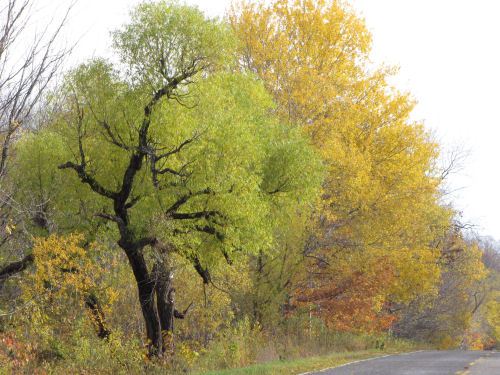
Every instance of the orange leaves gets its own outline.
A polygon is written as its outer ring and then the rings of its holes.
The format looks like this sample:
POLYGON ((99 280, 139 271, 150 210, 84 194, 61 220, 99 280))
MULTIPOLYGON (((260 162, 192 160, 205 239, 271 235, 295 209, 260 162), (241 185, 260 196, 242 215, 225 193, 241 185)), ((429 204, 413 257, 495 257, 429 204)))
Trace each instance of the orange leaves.
POLYGON ((13 334, 9 332, 4 332, 0 334, 0 373, 27 373, 40 374, 41 372, 34 370, 35 356, 35 352, 36 346, 29 343, 27 344, 17 340, 13 334))
POLYGON ((297 290, 294 296, 294 301, 297 307, 304 306, 310 307, 313 314, 322 318, 330 325, 340 330, 349 331, 353 330, 378 331, 388 328, 391 322, 395 319, 395 315, 389 312, 386 305, 387 302, 382 292, 394 282, 394 273, 390 265, 382 261, 378 261, 363 271, 353 268, 345 268, 341 271, 327 267, 322 267, 318 264, 312 265, 310 269, 311 277, 303 282, 297 290))

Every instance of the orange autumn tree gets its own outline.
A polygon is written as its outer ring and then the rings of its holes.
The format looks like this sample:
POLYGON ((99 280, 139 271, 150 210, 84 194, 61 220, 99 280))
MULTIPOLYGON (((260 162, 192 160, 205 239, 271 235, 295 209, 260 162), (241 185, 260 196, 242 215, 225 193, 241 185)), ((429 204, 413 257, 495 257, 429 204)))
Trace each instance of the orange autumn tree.
POLYGON ((276 0, 271 2, 242 2, 233 6, 228 16, 234 31, 241 42, 238 58, 243 69, 251 70, 262 79, 274 97, 279 117, 302 128, 322 156, 328 172, 314 218, 314 226, 304 253, 309 261, 308 271, 297 284, 296 302, 311 304, 318 313, 346 329, 355 329, 368 326, 386 326, 390 315, 383 312, 388 302, 407 303, 420 295, 436 295, 440 271, 438 263, 439 251, 436 245, 449 227, 453 211, 441 205, 440 173, 436 166, 439 149, 421 123, 410 121, 410 114, 415 104, 408 94, 398 92, 390 87, 387 80, 396 72, 394 68, 384 67, 374 70, 369 60, 371 37, 363 22, 346 3, 340 1, 276 0))
POLYGON ((372 264, 365 270, 355 269, 346 264, 343 274, 330 267, 318 267, 314 265, 310 268, 310 272, 314 272, 314 277, 303 283, 299 286, 294 296, 294 304, 299 307, 307 307, 318 316, 324 319, 328 325, 338 330, 362 330, 368 332, 380 331, 387 328, 396 319, 395 315, 383 309, 385 305, 384 288, 394 282, 394 273, 391 267, 381 259, 378 263, 372 264))

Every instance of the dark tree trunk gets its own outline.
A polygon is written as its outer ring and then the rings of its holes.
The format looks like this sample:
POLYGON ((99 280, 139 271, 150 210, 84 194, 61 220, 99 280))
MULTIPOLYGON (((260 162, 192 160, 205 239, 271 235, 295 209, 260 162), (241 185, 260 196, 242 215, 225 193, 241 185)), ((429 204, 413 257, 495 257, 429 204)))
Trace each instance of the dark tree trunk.
POLYGON ((164 341, 165 349, 173 350, 174 342, 174 334, 175 300, 175 291, 172 285, 172 280, 173 276, 170 270, 163 264, 155 264, 156 283, 155 286, 157 307, 161 329, 164 341))
MULTIPOLYGON (((161 356, 165 350, 165 346, 161 331, 173 333, 173 317, 183 318, 188 309, 183 313, 177 312, 174 307, 174 291, 171 286, 170 273, 165 267, 156 266, 157 272, 148 272, 147 264, 143 254, 143 249, 147 246, 154 246, 157 242, 155 238, 137 238, 129 223, 128 210, 133 207, 140 197, 130 197, 136 175, 143 167, 144 161, 147 156, 152 157, 155 162, 181 151, 183 147, 192 142, 194 138, 185 141, 177 148, 161 156, 153 154, 156 150, 149 143, 148 133, 150 125, 152 111, 161 98, 170 96, 181 82, 197 73, 197 70, 191 70, 173 78, 163 87, 156 92, 144 109, 144 117, 141 126, 138 130, 138 143, 136 147, 124 145, 115 138, 104 120, 102 124, 115 145, 128 151, 135 150, 130 157, 128 165, 124 172, 121 187, 115 191, 108 189, 97 181, 86 169, 87 164, 82 140, 81 123, 83 112, 79 113, 80 125, 78 129, 78 141, 80 156, 80 164, 70 162, 60 165, 59 169, 72 169, 76 172, 82 183, 87 184, 96 193, 113 201, 114 216, 104 212, 96 215, 116 223, 120 234, 118 244, 126 254, 137 284, 139 300, 145 324, 150 356, 161 356)), ((213 212, 183 214, 179 219, 193 219, 215 215, 213 212)), ((182 199, 171 208, 170 215, 182 215, 175 212, 192 195, 182 199)), ((155 183, 157 171, 153 165, 153 180, 155 183)), ((197 194, 208 194, 211 190, 205 189, 197 194)), ((206 232, 212 234, 211 228, 201 229, 206 232)))
POLYGON ((104 314, 98 301, 96 296, 92 294, 89 294, 84 296, 85 305, 88 307, 92 315, 93 320, 96 327, 97 334, 99 338, 104 339, 108 338, 111 333, 112 332, 106 328, 104 314))
POLYGON ((261 286, 261 282, 264 266, 264 261, 263 259, 264 255, 261 249, 257 258, 255 284, 256 293, 253 297, 254 301, 253 302, 253 320, 250 327, 254 328, 258 324, 262 323, 262 307, 260 306, 259 295, 259 290, 261 286))
POLYGON ((173 351, 175 342, 174 327, 174 319, 183 319, 191 307, 191 303, 182 313, 175 308, 175 289, 173 286, 173 272, 163 263, 156 263, 153 272, 155 276, 155 286, 157 307, 163 339, 164 346, 164 350, 173 351))
POLYGON ((155 284, 150 275, 147 269, 147 265, 141 250, 136 248, 128 249, 124 248, 133 271, 137 285, 138 291, 138 295, 145 324, 150 356, 151 355, 161 355, 164 349, 163 346, 163 341, 161 333, 161 326, 155 302, 155 284))

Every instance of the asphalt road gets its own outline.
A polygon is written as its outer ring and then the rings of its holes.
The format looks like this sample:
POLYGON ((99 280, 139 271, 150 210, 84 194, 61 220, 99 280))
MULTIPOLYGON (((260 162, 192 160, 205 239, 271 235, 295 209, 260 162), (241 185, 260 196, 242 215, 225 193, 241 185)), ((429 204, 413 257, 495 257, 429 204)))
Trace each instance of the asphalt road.
POLYGON ((310 375, 500 375, 500 353, 489 351, 422 351, 413 353, 386 356, 357 362, 317 372, 307 373, 310 375))

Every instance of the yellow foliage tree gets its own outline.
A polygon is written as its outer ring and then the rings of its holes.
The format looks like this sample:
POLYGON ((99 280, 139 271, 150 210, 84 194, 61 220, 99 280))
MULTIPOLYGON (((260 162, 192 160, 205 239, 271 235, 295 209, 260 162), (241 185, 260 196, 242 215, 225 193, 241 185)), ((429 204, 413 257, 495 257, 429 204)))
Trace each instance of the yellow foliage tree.
POLYGON ((460 226, 455 226, 450 230, 441 246, 441 255, 439 262, 441 273, 441 278, 437 295, 433 296, 422 296, 414 301, 408 306, 402 307, 403 311, 401 318, 394 328, 394 332, 401 336, 409 338, 434 341, 443 348, 456 347, 460 345, 464 348, 479 348, 482 342, 478 326, 482 325, 481 319, 477 319, 475 315, 481 315, 480 309, 488 297, 488 293, 485 283, 488 272, 482 261, 482 253, 476 241, 467 240, 462 233, 460 226))
POLYGON ((488 314, 487 321, 491 328, 491 335, 498 347, 500 343, 500 293, 497 291, 493 300, 488 303, 487 308, 488 314))
MULTIPOLYGON (((276 0, 271 2, 243 2, 233 6, 228 17, 241 45, 238 58, 243 68, 255 72, 265 83, 277 103, 277 111, 283 120, 296 124, 309 136, 324 160, 328 173, 323 185, 322 199, 315 216, 316 228, 306 252, 318 268, 328 265, 336 274, 336 278, 351 279, 354 272, 362 272, 382 258, 389 264, 394 275, 379 291, 394 301, 406 303, 420 294, 436 294, 440 271, 437 260, 440 254, 436 244, 449 227, 453 211, 440 205, 440 174, 435 165, 440 150, 421 124, 410 121, 410 115, 415 103, 408 94, 397 92, 388 85, 388 78, 397 71, 386 66, 373 71, 369 59, 371 37, 362 21, 344 1, 276 0), (348 271, 341 266, 349 263, 348 271)), ((370 309, 379 309, 380 299, 370 309)))
POLYGON ((71 234, 64 236, 59 236, 54 234, 46 238, 35 238, 33 252, 35 267, 34 272, 29 273, 23 282, 22 287, 25 304, 33 304, 26 316, 41 336, 50 339, 52 329, 56 329, 60 332, 71 328, 72 323, 83 311, 83 306, 86 306, 91 321, 101 338, 107 337, 110 333, 106 327, 105 316, 105 311, 99 302, 98 296, 103 297, 111 304, 115 298, 114 291, 99 284, 105 274, 104 269, 93 259, 100 246, 94 243, 83 246, 84 238, 82 234, 71 234))

